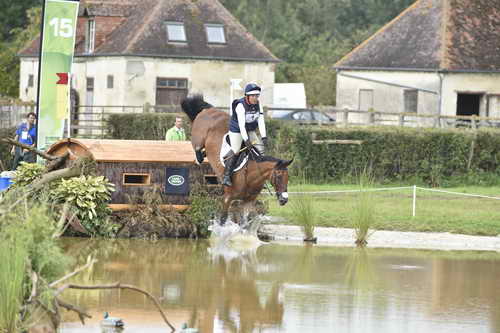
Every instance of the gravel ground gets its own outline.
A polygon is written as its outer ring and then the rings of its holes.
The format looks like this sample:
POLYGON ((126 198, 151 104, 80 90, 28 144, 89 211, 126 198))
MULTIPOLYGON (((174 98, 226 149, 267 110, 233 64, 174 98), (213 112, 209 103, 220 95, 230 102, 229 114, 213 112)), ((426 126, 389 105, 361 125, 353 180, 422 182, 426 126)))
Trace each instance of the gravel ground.
MULTIPOLYGON (((375 231, 368 239, 368 247, 381 248, 406 248, 425 249, 448 250, 470 250, 493 251, 500 252, 500 236, 494 237, 473 236, 447 233, 400 232, 392 231, 375 231)), ((354 246, 355 234, 353 229, 339 228, 316 227, 314 233, 317 238, 317 245, 348 246, 354 246)), ((266 224, 261 226, 260 232, 273 237, 274 241, 301 242, 304 238, 299 226, 295 226, 272 224, 266 224)))

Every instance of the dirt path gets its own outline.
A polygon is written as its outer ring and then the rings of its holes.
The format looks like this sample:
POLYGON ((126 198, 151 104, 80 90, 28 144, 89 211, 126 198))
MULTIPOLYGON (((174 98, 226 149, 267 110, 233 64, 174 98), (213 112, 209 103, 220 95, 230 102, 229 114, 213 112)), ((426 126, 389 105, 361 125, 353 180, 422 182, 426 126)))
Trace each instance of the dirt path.
MULTIPOLYGON (((447 233, 400 232, 394 231, 375 231, 368 240, 368 247, 378 247, 428 249, 447 250, 474 250, 495 251, 500 252, 500 236, 494 237, 473 236, 447 233)), ((354 246, 355 234, 353 229, 316 227, 315 230, 315 235, 318 239, 317 245, 354 246)), ((295 226, 270 224, 266 224, 261 227, 261 232, 274 237, 275 241, 285 241, 302 242, 303 236, 299 226, 295 226)))

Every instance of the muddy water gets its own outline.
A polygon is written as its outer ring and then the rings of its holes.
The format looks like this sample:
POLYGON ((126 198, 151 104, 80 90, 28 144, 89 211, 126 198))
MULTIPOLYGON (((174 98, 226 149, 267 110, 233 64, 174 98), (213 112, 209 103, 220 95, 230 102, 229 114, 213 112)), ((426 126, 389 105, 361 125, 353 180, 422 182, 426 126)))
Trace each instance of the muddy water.
MULTIPOLYGON (((103 241, 99 240, 64 239, 67 252, 82 263, 90 253, 100 260, 92 269, 72 279, 73 283, 92 285, 118 282, 135 285, 150 292, 159 299, 170 321, 179 329, 184 322, 204 333, 217 332, 455 332, 500 332, 500 254, 484 252, 446 252, 399 249, 367 249, 271 244, 256 246, 249 244, 230 247, 216 246, 205 241, 165 240, 154 242, 135 240, 103 241)), ((64 292, 64 299, 91 313, 94 317, 83 327, 76 316, 67 315, 61 332, 101 332, 100 321, 105 310, 125 321, 125 332, 169 332, 168 328, 152 303, 143 295, 129 291, 108 290, 100 291, 82 291, 70 290, 64 292)))

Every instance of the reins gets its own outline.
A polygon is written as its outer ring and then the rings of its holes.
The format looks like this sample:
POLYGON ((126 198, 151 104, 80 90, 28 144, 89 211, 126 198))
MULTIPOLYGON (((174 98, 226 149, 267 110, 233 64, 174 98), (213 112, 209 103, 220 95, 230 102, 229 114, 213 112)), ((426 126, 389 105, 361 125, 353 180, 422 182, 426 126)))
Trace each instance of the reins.
MULTIPOLYGON (((253 148, 249 149, 250 158, 252 159, 256 162, 257 168, 261 176, 264 173, 262 172, 258 162, 255 156, 262 156, 262 155, 255 147, 251 147, 253 148)), ((275 193, 272 192, 267 182, 267 178, 264 182, 264 185, 268 191, 271 196, 273 196, 275 193)), ((271 178, 272 176, 272 171, 271 173, 271 178)))

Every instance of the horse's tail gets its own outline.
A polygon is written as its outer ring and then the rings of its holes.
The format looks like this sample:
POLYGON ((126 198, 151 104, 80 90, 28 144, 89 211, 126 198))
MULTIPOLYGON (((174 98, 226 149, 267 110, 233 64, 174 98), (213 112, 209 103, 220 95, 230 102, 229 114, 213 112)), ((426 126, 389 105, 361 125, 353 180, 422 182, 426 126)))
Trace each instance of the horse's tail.
POLYGON ((212 108, 213 106, 203 100, 203 96, 201 95, 193 95, 182 100, 181 103, 182 110, 187 114, 191 121, 195 121, 194 120, 199 113, 204 109, 212 108))

